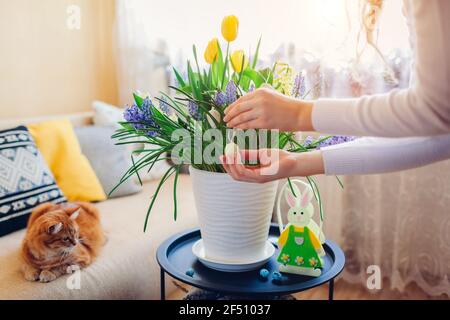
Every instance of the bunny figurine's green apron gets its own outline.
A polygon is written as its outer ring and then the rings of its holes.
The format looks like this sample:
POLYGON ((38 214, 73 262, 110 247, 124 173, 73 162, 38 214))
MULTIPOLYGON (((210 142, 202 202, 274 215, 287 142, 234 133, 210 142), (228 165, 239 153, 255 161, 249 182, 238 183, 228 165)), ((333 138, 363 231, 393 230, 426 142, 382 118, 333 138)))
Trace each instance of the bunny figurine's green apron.
POLYGON ((320 272, 323 262, 319 254, 323 249, 322 245, 313 232, 307 227, 298 227, 291 225, 284 230, 279 239, 279 243, 281 250, 277 261, 282 264, 280 270, 295 273, 295 270, 302 270, 302 274, 310 272, 313 276, 316 272, 320 272))

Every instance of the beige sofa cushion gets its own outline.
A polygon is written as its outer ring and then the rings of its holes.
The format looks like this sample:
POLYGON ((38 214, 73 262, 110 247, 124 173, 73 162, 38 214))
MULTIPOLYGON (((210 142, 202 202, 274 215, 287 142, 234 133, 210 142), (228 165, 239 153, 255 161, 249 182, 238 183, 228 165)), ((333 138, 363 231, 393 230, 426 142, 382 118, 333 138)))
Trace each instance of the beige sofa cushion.
MULTIPOLYGON (((81 271, 81 288, 77 290, 71 290, 66 287, 67 275, 47 284, 29 282, 24 279, 20 270, 19 247, 24 234, 24 230, 0 238, 0 299, 159 299, 159 282, 160 272, 155 256, 158 245, 168 237, 185 229, 197 226, 194 201, 189 176, 181 175, 178 184, 179 215, 177 221, 173 222, 172 209, 172 181, 168 181, 162 190, 149 220, 149 226, 147 233, 143 234, 143 225, 147 208, 150 198, 157 186, 158 181, 146 183, 143 192, 127 197, 112 199, 96 204, 101 211, 102 221, 107 234, 108 240, 99 258, 91 266, 81 271)), ((167 295, 173 289, 168 280, 167 295)))

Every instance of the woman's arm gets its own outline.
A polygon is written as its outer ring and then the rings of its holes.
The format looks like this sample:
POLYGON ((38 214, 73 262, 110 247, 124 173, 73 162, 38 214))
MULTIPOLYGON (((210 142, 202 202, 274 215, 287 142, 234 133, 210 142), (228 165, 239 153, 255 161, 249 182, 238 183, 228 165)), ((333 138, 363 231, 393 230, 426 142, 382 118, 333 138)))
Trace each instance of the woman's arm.
POLYGON ((321 150, 323 161, 325 174, 331 175, 374 174, 391 172, 410 169, 423 166, 450 158, 450 134, 438 136, 422 138, 400 138, 396 139, 386 138, 361 138, 354 141, 334 146, 326 147, 321 150))
MULTIPOLYGON (((227 159, 222 158, 225 170, 236 180, 260 183, 293 176, 308 176, 320 174, 335 175, 377 174, 409 169, 426 165, 443 160, 450 159, 450 134, 423 138, 419 137, 413 138, 361 138, 350 142, 324 148, 311 152, 298 154, 281 151, 269 153, 265 150, 251 151, 262 160, 260 167, 246 167, 237 159, 230 159, 226 165, 227 159)), ((249 151, 242 151, 242 158, 248 158, 249 151)))

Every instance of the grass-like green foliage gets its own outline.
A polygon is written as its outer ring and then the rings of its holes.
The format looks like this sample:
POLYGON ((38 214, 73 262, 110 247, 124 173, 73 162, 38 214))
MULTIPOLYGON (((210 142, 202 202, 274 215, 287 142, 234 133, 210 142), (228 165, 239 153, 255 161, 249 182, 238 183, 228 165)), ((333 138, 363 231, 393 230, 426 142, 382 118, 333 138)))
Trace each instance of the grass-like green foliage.
MULTIPOLYGON (((148 168, 149 173, 157 162, 168 160, 171 156, 171 151, 180 141, 172 141, 172 133, 178 129, 185 129, 191 137, 193 155, 195 139, 204 148, 209 145, 219 142, 202 140, 202 133, 211 128, 208 118, 212 120, 216 128, 221 129, 225 138, 227 127, 223 120, 218 121, 209 113, 213 109, 217 110, 223 119, 225 109, 228 105, 217 105, 215 99, 217 92, 225 92, 228 82, 233 81, 237 88, 237 98, 248 92, 251 87, 258 88, 265 84, 274 86, 275 72, 276 65, 270 68, 257 69, 257 62, 261 40, 259 40, 253 57, 246 68, 239 73, 233 72, 230 63, 228 52, 224 56, 220 45, 217 59, 206 70, 199 67, 196 46, 193 47, 194 64, 187 62, 187 77, 183 78, 179 70, 173 69, 178 85, 169 87, 174 91, 173 96, 161 92, 161 97, 153 100, 165 103, 174 111, 169 115, 155 105, 151 105, 152 124, 141 122, 137 123, 128 121, 120 122, 121 128, 111 137, 116 140, 116 144, 141 144, 146 147, 132 152, 132 165, 125 173, 111 193, 124 182, 135 174, 141 182, 138 172, 142 169, 148 168), (195 103, 201 116, 201 120, 197 120, 188 112, 188 103, 195 103), (133 155, 140 155, 139 160, 135 161, 133 155), (149 130, 155 134, 149 135, 149 130), (138 123, 139 129, 135 128, 138 123)), ((144 225, 144 232, 147 228, 148 218, 162 186, 170 177, 174 175, 173 192, 173 199, 174 207, 173 218, 177 220, 177 183, 181 167, 185 163, 192 163, 190 154, 182 154, 182 164, 174 164, 165 173, 161 179, 154 194, 151 199, 144 225)), ((318 140, 306 146, 296 140, 293 132, 280 132, 278 136, 278 147, 294 152, 307 152, 316 148, 322 140, 318 140)), ((226 172, 217 160, 215 164, 191 164, 198 169, 213 172, 226 172)), ((323 212, 319 189, 313 177, 307 177, 319 205, 321 218, 323 219, 323 212)), ((135 105, 139 108, 143 108, 145 97, 134 92, 135 105)), ((222 153, 214 156, 219 157, 223 152, 227 140, 223 139, 221 148, 222 153)))

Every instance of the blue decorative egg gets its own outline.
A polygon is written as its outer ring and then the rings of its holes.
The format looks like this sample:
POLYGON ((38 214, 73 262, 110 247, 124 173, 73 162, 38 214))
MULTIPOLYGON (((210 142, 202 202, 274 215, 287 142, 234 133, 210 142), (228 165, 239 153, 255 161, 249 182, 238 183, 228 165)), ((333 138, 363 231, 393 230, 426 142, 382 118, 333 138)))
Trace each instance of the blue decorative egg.
POLYGON ((273 272, 272 275, 272 280, 275 281, 280 281, 282 280, 282 276, 280 272, 273 272))
POLYGON ((194 270, 192 268, 188 268, 190 269, 186 270, 186 275, 190 277, 193 277, 194 273, 194 270))
POLYGON ((266 279, 267 279, 270 273, 269 272, 267 269, 263 268, 264 269, 261 269, 259 273, 261 278, 266 279))

